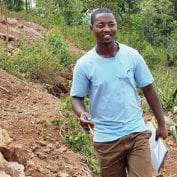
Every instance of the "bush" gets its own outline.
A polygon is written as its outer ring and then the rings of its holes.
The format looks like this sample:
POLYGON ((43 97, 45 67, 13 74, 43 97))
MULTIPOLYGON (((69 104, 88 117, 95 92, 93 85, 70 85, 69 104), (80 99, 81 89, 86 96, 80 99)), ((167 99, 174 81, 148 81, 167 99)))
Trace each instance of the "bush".
MULTIPOLYGON (((19 11, 23 10, 24 8, 24 1, 22 0, 18 0, 14 1, 10 0, 5 0, 4 2, 7 6, 8 9, 13 10, 18 12, 19 11)), ((2 1, 1 3, 2 0, 0 2, 1 5, 2 1)))
POLYGON ((177 44, 177 31, 174 31, 171 36, 169 44, 167 50, 167 61, 166 59, 167 66, 177 66, 177 52, 176 48, 177 44))
POLYGON ((46 77, 52 78, 53 77, 62 71, 71 69, 69 67, 71 63, 73 58, 69 53, 67 50, 67 47, 62 36, 58 30, 54 29, 52 29, 52 30, 45 34, 44 38, 39 39, 39 40, 31 45, 27 44, 23 44, 21 48, 21 50, 19 54, 15 56, 10 56, 5 59, 1 58, 1 66, 11 72, 19 76, 19 75, 23 77, 28 78, 35 80, 43 80, 45 76, 46 77))
POLYGON ((157 66, 153 72, 154 73, 155 81, 158 93, 161 99, 162 105, 165 111, 172 111, 175 105, 176 106, 177 104, 177 82, 176 73, 176 69, 174 68, 167 69, 167 68, 161 66, 157 66))
POLYGON ((152 68, 163 60, 164 56, 164 51, 159 48, 160 49, 151 46, 151 44, 146 41, 142 38, 141 37, 136 31, 129 31, 129 29, 123 28, 119 30, 118 37, 117 36, 119 42, 124 43, 138 50, 145 60, 148 65, 152 68))
POLYGON ((119 29, 118 32, 118 37, 117 35, 118 41, 121 41, 119 42, 124 43, 138 50, 139 52, 140 50, 140 53, 145 49, 148 44, 149 46, 149 43, 141 38, 141 36, 135 31, 131 31, 128 29, 123 27, 119 29))
POLYGON ((151 0, 147 1, 144 1, 144 5, 142 8, 143 13, 142 14, 142 19, 143 17, 141 28, 143 38, 144 37, 154 46, 158 47, 159 46, 163 46, 167 47, 167 46, 171 33, 175 28, 174 24, 175 20, 173 15, 174 13, 174 8, 172 3, 168 0, 162 0, 156 1, 151 0))
POLYGON ((159 50, 156 49, 156 50, 150 45, 146 45, 145 49, 143 50, 142 55, 144 58, 147 64, 150 68, 154 68, 158 65, 157 64, 161 62, 163 58, 163 53, 159 50))
POLYGON ((92 34, 92 33, 89 28, 89 25, 79 25, 77 26, 64 26, 64 28, 62 30, 63 34, 66 36, 67 40, 68 40, 78 46, 79 49, 86 50, 86 51, 92 48, 95 44, 95 40, 92 34))

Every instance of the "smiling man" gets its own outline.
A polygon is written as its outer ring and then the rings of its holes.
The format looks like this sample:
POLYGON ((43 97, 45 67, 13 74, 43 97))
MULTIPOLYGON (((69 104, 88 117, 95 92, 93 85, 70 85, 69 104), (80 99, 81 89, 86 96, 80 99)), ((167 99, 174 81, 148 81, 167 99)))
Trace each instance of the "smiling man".
POLYGON ((115 38, 117 30, 117 22, 111 10, 105 8, 101 8, 93 12, 91 16, 91 30, 96 40, 96 46, 79 59, 76 64, 74 70, 71 92, 72 100, 72 107, 77 116, 79 117, 81 126, 86 130, 88 130, 90 125, 94 130, 93 143, 100 163, 101 173, 102 177, 127 177, 127 173, 129 177, 152 177, 151 166, 150 152, 148 139, 151 135, 144 122, 143 116, 143 112, 140 106, 140 99, 137 91, 137 87, 141 88, 158 122, 157 137, 167 138, 167 133, 162 108, 157 95, 152 84, 154 80, 149 70, 142 57, 137 50, 115 41, 115 38), (90 105, 89 113, 85 111, 84 98, 89 91, 90 105))

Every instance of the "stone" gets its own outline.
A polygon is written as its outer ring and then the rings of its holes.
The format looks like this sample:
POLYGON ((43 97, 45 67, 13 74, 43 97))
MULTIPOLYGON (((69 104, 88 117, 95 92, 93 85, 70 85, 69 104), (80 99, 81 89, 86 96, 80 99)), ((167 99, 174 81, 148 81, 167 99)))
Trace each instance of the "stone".
POLYGON ((3 171, 0 171, 0 177, 11 177, 11 176, 7 174, 3 171))
POLYGON ((26 176, 24 172, 24 166, 16 162, 11 162, 7 163, 7 164, 5 172, 7 170, 9 174, 13 177, 26 177, 26 176))
POLYGON ((7 131, 7 130, 0 128, 0 147, 5 146, 12 142, 12 137, 11 139, 7 131))

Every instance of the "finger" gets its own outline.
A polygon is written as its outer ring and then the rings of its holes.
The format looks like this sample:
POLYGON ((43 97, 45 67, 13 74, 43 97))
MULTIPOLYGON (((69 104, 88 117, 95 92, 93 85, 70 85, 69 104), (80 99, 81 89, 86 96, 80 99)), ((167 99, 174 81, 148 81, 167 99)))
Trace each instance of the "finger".
POLYGON ((80 122, 80 124, 85 130, 89 130, 89 125, 91 125, 87 122, 80 122))
POLYGON ((93 121, 89 121, 89 125, 93 128, 95 127, 95 123, 93 121))
POLYGON ((89 122, 87 121, 80 120, 80 125, 84 126, 88 126, 89 122))
POLYGON ((92 127, 96 126, 94 125, 96 124, 92 121, 87 120, 81 117, 80 120, 80 124, 85 125, 90 125, 92 127))

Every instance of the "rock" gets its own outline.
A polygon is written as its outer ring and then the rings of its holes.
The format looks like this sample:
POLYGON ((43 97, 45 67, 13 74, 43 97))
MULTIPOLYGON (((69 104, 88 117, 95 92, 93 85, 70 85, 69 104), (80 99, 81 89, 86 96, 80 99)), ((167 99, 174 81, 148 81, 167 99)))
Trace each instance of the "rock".
POLYGON ((59 172, 58 177, 68 177, 70 176, 66 173, 59 172))
POLYGON ((9 135, 8 133, 5 129, 1 129, 0 127, 0 147, 5 146, 12 142, 12 140, 9 135))
POLYGON ((1 152, 0 155, 0 168, 1 170, 4 169, 7 163, 7 162, 4 158, 1 152))
POLYGON ((0 152, 0 168, 1 170, 0 177, 26 177, 24 173, 24 166, 20 164, 19 164, 16 162, 7 162, 4 158, 2 154, 0 152))
POLYGON ((8 161, 16 161, 22 164, 25 164, 30 157, 31 157, 31 153, 24 149, 22 145, 17 145, 19 146, 15 145, 17 146, 0 147, 0 150, 1 152, 8 161))
POLYGON ((3 171, 0 171, 0 177, 11 177, 11 176, 7 174, 3 171))
POLYGON ((19 24, 18 27, 18 28, 23 29, 24 27, 24 25, 23 24, 19 24))
POLYGON ((16 162, 11 162, 7 163, 7 165, 5 171, 7 170, 8 173, 13 177, 26 177, 24 171, 24 166, 20 164, 19 164, 16 162))
POLYGON ((16 39, 14 36, 5 34, 6 33, 0 33, 0 38, 4 40, 7 40, 8 42, 13 41, 17 40, 16 39))
POLYGON ((42 172, 43 170, 39 165, 34 163, 34 161, 29 160, 27 163, 25 173, 27 176, 38 177, 45 177, 41 174, 41 170, 42 172))
POLYGON ((12 18, 8 18, 8 24, 11 25, 16 25, 18 22, 16 19, 12 18))
POLYGON ((177 112, 177 106, 174 106, 173 110, 173 114, 176 114, 177 112))
POLYGON ((63 147, 60 147, 58 151, 60 152, 58 153, 62 153, 67 151, 67 148, 65 146, 61 146, 63 147))

